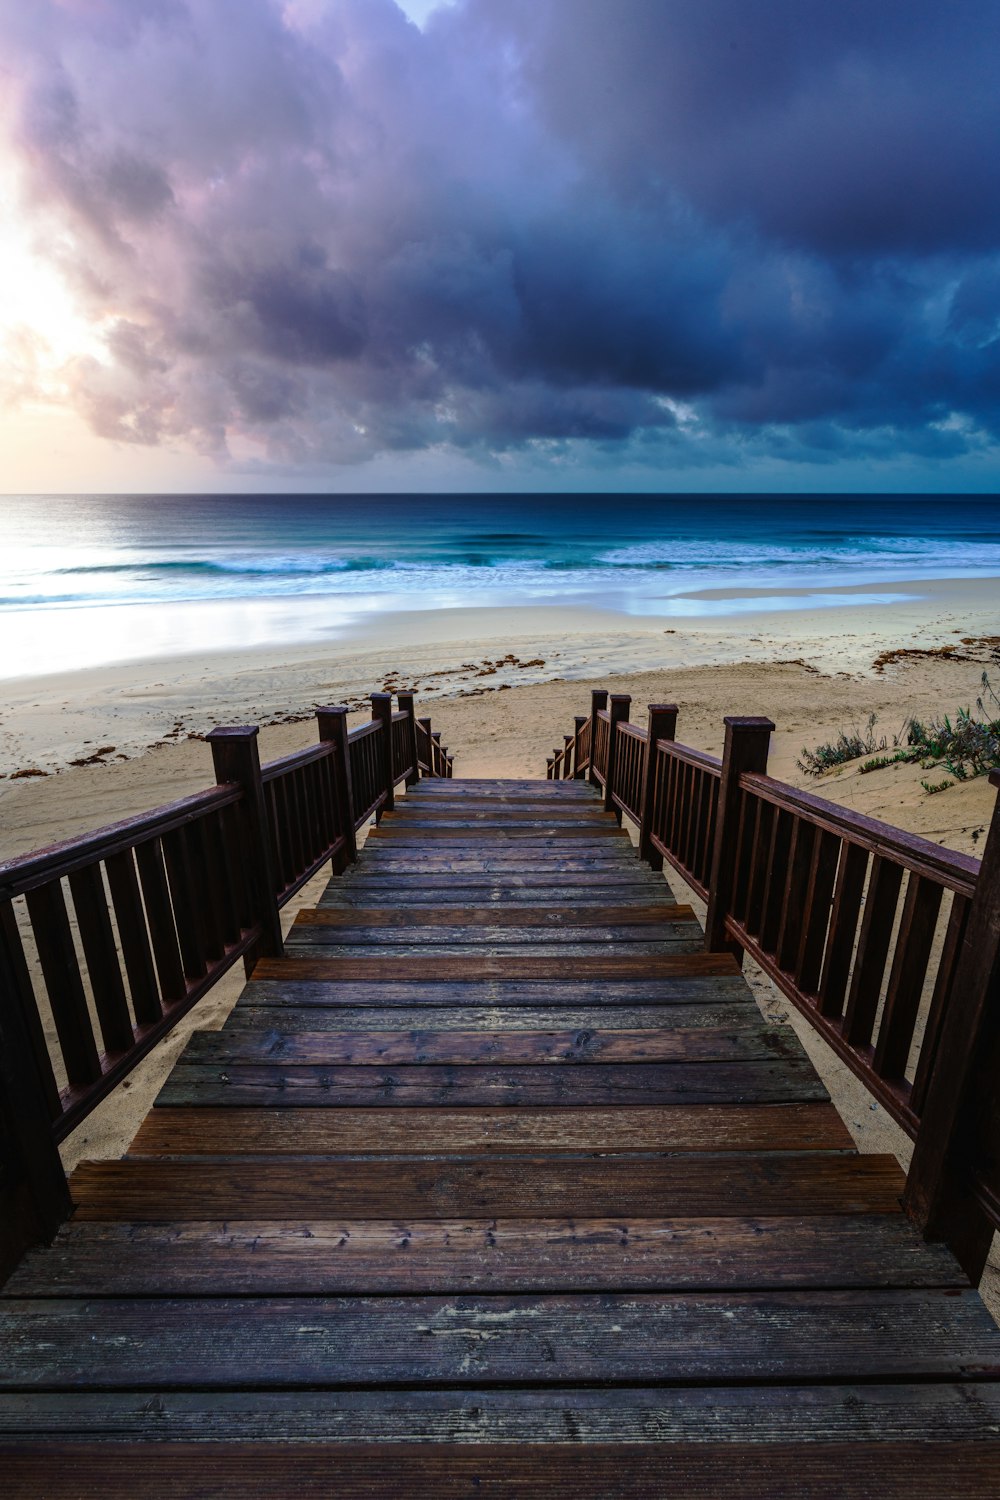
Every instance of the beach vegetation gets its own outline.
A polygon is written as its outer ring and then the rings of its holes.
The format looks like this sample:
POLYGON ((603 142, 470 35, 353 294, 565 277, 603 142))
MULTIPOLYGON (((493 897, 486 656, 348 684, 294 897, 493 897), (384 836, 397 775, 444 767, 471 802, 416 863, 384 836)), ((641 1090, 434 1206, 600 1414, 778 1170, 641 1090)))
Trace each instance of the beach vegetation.
POLYGON ((863 730, 841 731, 835 740, 802 751, 797 763, 800 769, 813 777, 867 755, 859 770, 862 775, 898 763, 917 763, 922 770, 945 769, 953 779, 936 783, 920 782, 929 794, 946 789, 957 781, 973 780, 1000 765, 1000 697, 984 670, 981 680, 981 691, 973 707, 925 720, 910 718, 899 733, 892 736, 892 743, 877 731, 877 714, 871 714, 863 730))
POLYGON ((936 783, 932 783, 926 780, 921 780, 921 785, 928 795, 932 795, 946 790, 955 785, 954 781, 946 778, 936 783))

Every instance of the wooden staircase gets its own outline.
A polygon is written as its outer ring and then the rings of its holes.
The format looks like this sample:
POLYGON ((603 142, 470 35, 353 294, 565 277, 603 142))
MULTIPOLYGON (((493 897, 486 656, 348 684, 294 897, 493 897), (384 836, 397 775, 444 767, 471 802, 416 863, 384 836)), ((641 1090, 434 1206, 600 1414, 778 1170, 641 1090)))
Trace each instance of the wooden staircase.
POLYGON ((194 1036, 123 1161, 84 1163, 70 1181, 77 1212, 49 1248, 30 1253, 0 1299, 0 1488, 5 1495, 538 1496, 996 1497, 1000 1482, 1000 1335, 949 1251, 923 1242, 899 1209, 903 1176, 893 1157, 860 1156, 792 1031, 764 1021, 733 958, 704 952, 701 930, 583 781, 421 781, 369 836, 356 865, 295 921, 282 959, 260 960, 224 1030, 194 1036))

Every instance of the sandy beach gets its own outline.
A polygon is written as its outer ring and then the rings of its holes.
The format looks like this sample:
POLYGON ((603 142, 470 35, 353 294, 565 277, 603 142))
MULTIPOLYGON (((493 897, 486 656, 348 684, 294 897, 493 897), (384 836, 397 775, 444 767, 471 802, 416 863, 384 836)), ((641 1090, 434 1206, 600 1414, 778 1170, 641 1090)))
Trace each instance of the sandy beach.
MULTIPOLYGON (((816 779, 795 764, 801 751, 878 715, 876 729, 892 742, 910 716, 929 717, 975 703, 984 669, 1000 680, 1000 613, 995 579, 921 584, 922 604, 902 600, 877 610, 848 603, 821 610, 748 613, 717 626, 703 617, 680 630, 589 611, 431 611, 412 616, 387 616, 364 638, 274 652, 162 659, 61 676, 8 680, 0 730, 0 857, 7 858, 139 812, 211 783, 211 757, 200 736, 215 723, 259 722, 265 760, 311 742, 313 705, 347 701, 361 722, 370 688, 411 688, 456 757, 456 775, 544 776, 545 760, 599 685, 632 695, 632 719, 642 723, 649 702, 679 703, 678 739, 715 753, 721 751, 725 714, 763 713, 774 719, 771 774, 956 849, 975 854, 989 822, 994 795, 984 778, 927 796, 919 766, 899 765, 861 776, 856 763, 816 779)), ((65 1161, 122 1153, 193 1027, 219 1027, 240 991, 242 976, 232 972, 65 1144, 65 1161)), ((908 1141, 765 978, 748 970, 764 1014, 793 1021, 861 1148, 908 1157, 908 1141)), ((983 1289, 995 1313, 1000 1309, 1000 1267, 991 1263, 983 1289)), ((325 873, 287 907, 286 920, 318 896, 325 873)), ((682 900, 691 896, 673 877, 682 900)))

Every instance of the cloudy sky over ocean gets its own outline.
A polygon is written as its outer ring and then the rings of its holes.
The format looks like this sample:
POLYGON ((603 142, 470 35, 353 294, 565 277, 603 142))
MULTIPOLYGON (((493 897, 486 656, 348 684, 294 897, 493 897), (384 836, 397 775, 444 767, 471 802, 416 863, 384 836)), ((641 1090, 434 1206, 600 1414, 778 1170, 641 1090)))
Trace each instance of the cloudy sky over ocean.
POLYGON ((437 7, 413 0, 0 0, 0 437, 8 490, 636 488, 996 490, 1000 464, 1000 90, 996 86, 1000 5, 984 0, 461 0, 437 7))

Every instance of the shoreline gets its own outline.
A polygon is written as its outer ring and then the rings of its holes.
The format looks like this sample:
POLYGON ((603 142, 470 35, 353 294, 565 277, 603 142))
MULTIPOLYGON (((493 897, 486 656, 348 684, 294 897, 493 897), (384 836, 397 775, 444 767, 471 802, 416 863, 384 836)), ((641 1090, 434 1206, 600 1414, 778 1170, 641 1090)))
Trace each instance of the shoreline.
MULTIPOLYGON (((990 649, 962 641, 986 642, 1000 632, 999 579, 895 580, 878 586, 880 602, 873 603, 871 586, 853 583, 823 591, 839 600, 836 606, 746 610, 729 616, 696 615, 664 625, 663 618, 570 606, 522 606, 393 611, 370 616, 327 640, 159 656, 81 670, 6 678, 0 724, 0 797, 17 773, 61 773, 88 757, 119 764, 179 739, 200 736, 219 723, 288 724, 310 717, 315 706, 341 702, 360 710, 374 688, 411 688, 425 705, 535 685, 735 665, 796 664, 830 678, 864 681, 881 674, 899 651, 944 652, 988 667, 990 649)), ((787 596, 814 600, 814 589, 789 590, 787 596)), ((713 598, 735 591, 702 590, 713 598)))

